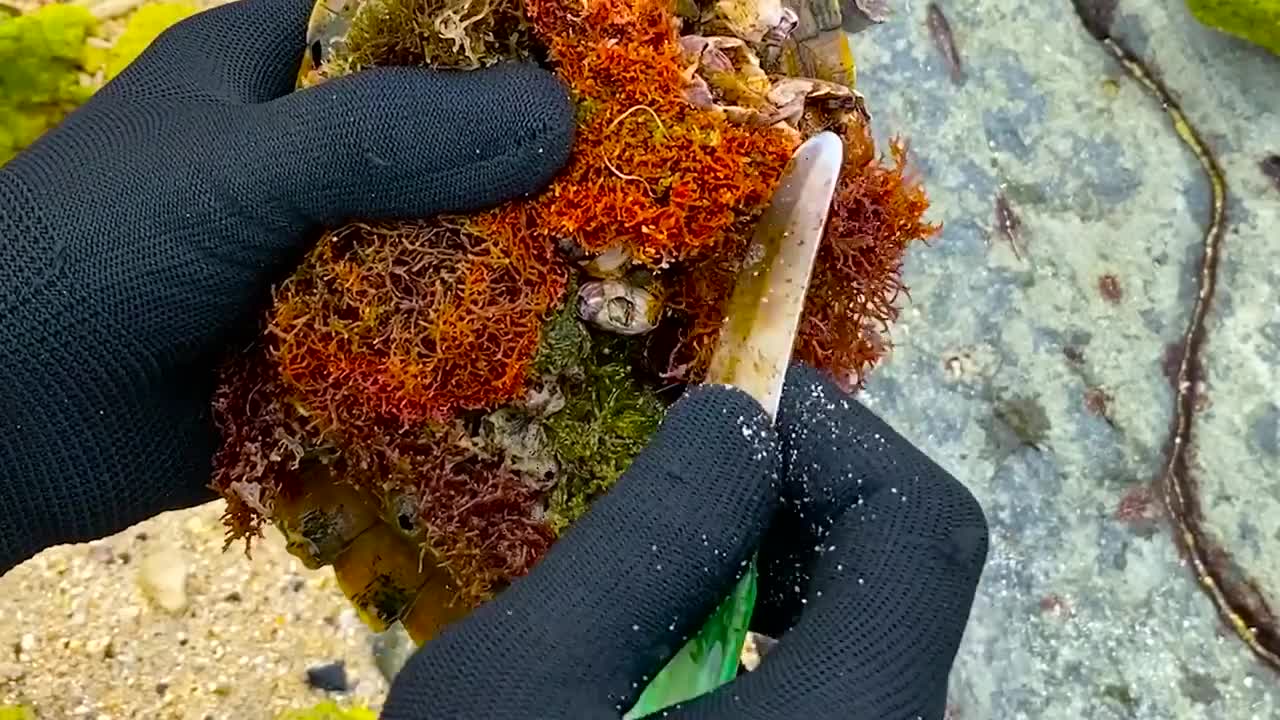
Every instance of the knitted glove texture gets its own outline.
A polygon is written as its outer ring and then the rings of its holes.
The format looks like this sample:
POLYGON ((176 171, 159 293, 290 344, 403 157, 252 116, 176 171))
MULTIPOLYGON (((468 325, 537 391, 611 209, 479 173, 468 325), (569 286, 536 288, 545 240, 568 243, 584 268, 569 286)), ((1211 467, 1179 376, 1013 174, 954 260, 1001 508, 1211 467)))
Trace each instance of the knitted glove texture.
POLYGON ((987 554, 986 518, 970 491, 892 429, 811 369, 792 369, 776 427, 771 427, 758 405, 739 391, 697 387, 673 407, 656 438, 607 496, 565 534, 528 576, 424 646, 398 676, 383 712, 385 720, 559 719, 620 718, 645 686, 729 592, 754 550, 760 549, 760 597, 755 615, 755 628, 781 640, 758 669, 663 716, 688 720, 796 718, 823 720, 943 718, 948 678, 987 554))
POLYGON ((140 58, 55 129, 0 169, 0 445, 0 573, 48 545, 102 537, 155 514, 211 498, 206 489, 217 439, 209 409, 217 366, 226 354, 252 338, 272 286, 294 267, 320 229, 351 219, 409 218, 482 208, 541 188, 567 160, 574 126, 567 92, 552 75, 530 66, 511 66, 466 73, 404 68, 378 69, 293 93, 312 0, 243 0, 190 17, 163 34, 140 58))

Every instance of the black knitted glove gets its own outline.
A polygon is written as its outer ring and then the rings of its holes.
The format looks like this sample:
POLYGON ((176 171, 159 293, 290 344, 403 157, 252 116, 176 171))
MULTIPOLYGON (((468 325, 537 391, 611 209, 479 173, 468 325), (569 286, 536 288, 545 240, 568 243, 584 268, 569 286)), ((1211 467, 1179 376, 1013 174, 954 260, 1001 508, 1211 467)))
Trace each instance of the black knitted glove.
POLYGON ((761 575, 756 627, 781 640, 756 671, 662 716, 703 720, 786 718, 845 720, 943 717, 948 675, 963 632, 987 550, 986 518, 969 491, 890 428, 811 370, 795 369, 789 379, 775 434, 757 404, 736 390, 696 388, 673 408, 659 433, 613 490, 567 533, 528 576, 426 645, 399 674, 383 711, 385 720, 529 718, 569 720, 621 717, 645 685, 726 595, 754 549, 760 548, 761 575))
POLYGON ((161 511, 211 498, 206 489, 216 437, 209 409, 216 365, 226 352, 251 337, 273 284, 296 263, 320 227, 351 218, 415 217, 480 208, 542 187, 568 158, 573 126, 568 94, 551 75, 524 65, 459 74, 404 68, 372 71, 292 94, 312 0, 245 0, 189 18, 162 35, 142 57, 57 128, 0 170, 0 574, 46 545, 102 537, 161 511))

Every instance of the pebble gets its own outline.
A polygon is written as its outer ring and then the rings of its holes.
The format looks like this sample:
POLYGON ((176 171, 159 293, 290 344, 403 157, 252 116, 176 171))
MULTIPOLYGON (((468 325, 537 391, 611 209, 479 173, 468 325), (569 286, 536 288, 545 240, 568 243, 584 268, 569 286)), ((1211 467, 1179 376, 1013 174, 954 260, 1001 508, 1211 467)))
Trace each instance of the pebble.
POLYGON ((332 692, 346 692, 350 690, 349 683, 344 662, 340 660, 330 663, 311 667, 306 670, 307 681, 310 686, 317 689, 332 692))
POLYGON ((19 644, 21 651, 28 653, 34 650, 39 645, 34 635, 35 634, 27 633, 21 636, 19 644))
POLYGON ((27 669, 20 664, 11 662, 0 663, 0 681, 4 681, 11 682, 20 680, 26 677, 27 669))
POLYGON ((163 610, 178 615, 187 608, 189 602, 186 588, 189 571, 189 565, 185 554, 178 549, 170 547, 161 549, 148 555, 142 562, 139 572, 139 584, 145 595, 163 610))
POLYGON ((115 559, 114 551, 111 545, 103 542, 89 544, 89 554, 92 559, 98 562, 105 563, 113 563, 115 559))
POLYGON ((85 646, 85 651, 90 655, 109 659, 114 655, 113 640, 110 636, 91 639, 85 646))
POLYGON ((408 634, 400 623, 396 623, 383 632, 371 634, 370 640, 371 646, 371 652, 376 666, 389 684, 403 667, 410 657, 416 650, 416 646, 408 634))

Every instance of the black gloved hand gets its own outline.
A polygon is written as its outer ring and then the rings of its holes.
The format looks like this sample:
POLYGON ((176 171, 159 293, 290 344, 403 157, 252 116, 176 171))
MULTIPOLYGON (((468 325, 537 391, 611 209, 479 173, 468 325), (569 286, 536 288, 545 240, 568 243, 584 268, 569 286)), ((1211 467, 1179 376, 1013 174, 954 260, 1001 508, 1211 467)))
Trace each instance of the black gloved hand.
POLYGON ((209 409, 217 362, 251 336, 273 283, 294 265, 319 227, 351 218, 419 217, 474 209, 541 188, 568 158, 574 125, 566 90, 548 73, 522 66, 465 73, 436 73, 410 68, 378 70, 292 94, 312 0, 245 0, 194 16, 163 34, 143 56, 56 129, 0 170, 0 573, 47 545, 101 537, 159 512, 204 500, 216 438, 209 409))
POLYGON ((775 433, 757 403, 735 390, 697 387, 671 410, 658 435, 614 488, 558 542, 534 570, 493 601, 442 633, 412 657, 395 682, 382 716, 387 720, 523 718, 620 718, 640 691, 728 593, 754 549, 761 548, 760 593, 755 626, 780 640, 758 670, 663 716, 707 720, 786 718, 821 720, 942 718, 948 679, 988 548, 985 517, 969 491, 889 427, 811 370, 795 369, 789 379, 775 433))

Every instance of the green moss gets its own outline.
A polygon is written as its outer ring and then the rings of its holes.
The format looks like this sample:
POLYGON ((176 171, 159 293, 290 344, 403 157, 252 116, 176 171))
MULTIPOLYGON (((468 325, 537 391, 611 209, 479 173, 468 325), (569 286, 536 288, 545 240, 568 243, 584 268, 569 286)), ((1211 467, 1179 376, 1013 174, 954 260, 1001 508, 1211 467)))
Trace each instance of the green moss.
POLYGON ((93 88, 80 83, 84 42, 97 24, 93 16, 83 7, 53 3, 24 16, 0 17, 0 154, 0 163, 5 162, 56 124, 92 94, 93 88))
POLYGON ((36 714, 27 706, 18 705, 20 706, 0 706, 0 720, 36 720, 36 714))
POLYGON ((287 711, 280 715, 276 720, 376 720, 376 714, 367 708, 361 707, 356 707, 345 709, 331 701, 326 701, 308 709, 287 711))
POLYGON ((553 528, 558 532, 585 512, 591 500, 613 485, 656 432, 664 412, 664 406, 655 394, 633 378, 627 340, 603 338, 594 347, 577 378, 565 378, 562 385, 565 396, 565 406, 545 420, 547 436, 560 464, 559 477, 548 504, 548 515, 553 528))
POLYGON ((1186 0, 1191 13, 1202 23, 1250 41, 1280 55, 1280 0, 1186 0))
POLYGON ((131 15, 124 30, 112 46, 104 51, 96 50, 89 56, 92 66, 103 70, 105 79, 112 79, 131 63, 165 30, 180 21, 198 12, 197 6, 184 3, 155 2, 144 5, 131 15))
POLYGON ((198 11, 194 5, 162 2, 145 5, 131 15, 123 32, 110 48, 90 47, 85 42, 99 26, 88 9, 75 5, 58 3, 44 6, 31 13, 12 17, 0 16, 0 163, 5 162, 58 123, 69 113, 88 99, 99 87, 97 80, 90 81, 89 74, 101 72, 101 79, 108 80, 116 76, 167 28, 198 11))
POLYGON ((634 377, 631 353, 635 342, 632 338, 590 332, 576 315, 576 287, 572 283, 566 292, 566 302, 544 326, 541 343, 531 368, 536 380, 556 387, 558 408, 537 419, 524 415, 524 422, 535 424, 539 439, 544 439, 555 459, 556 479, 547 506, 548 519, 557 533, 582 515, 595 497, 612 486, 656 431, 665 409, 658 397, 634 377))
POLYGON ((591 348, 590 333, 577 316, 575 302, 577 292, 576 283, 571 283, 565 294, 566 302, 543 327, 539 348, 532 364, 533 372, 540 376, 552 376, 576 373, 576 369, 584 363, 591 348))
POLYGON ((465 69, 483 67, 504 60, 528 59, 532 54, 535 43, 520 0, 371 0, 354 15, 345 43, 345 55, 333 58, 348 72, 375 65, 420 65, 465 69))

